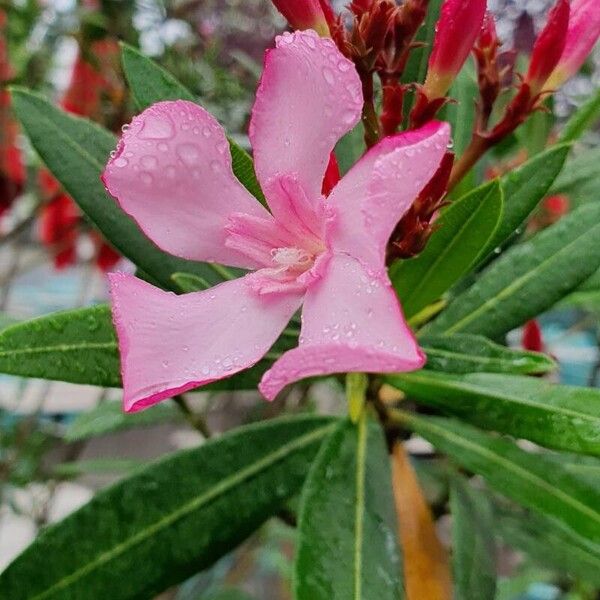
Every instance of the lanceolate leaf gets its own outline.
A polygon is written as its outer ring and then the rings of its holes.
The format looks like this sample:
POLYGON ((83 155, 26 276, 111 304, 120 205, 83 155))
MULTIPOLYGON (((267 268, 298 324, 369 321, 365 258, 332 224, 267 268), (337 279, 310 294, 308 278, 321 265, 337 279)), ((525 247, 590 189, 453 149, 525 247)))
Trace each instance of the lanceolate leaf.
POLYGON ((538 378, 482 373, 467 375, 455 375, 425 371, 388 376, 387 381, 420 402, 456 416, 478 426, 534 441, 543 446, 568 451, 600 455, 600 390, 587 388, 556 385, 538 378))
POLYGON ((535 236, 532 240, 512 248, 485 270, 478 281, 463 293, 456 297, 446 310, 426 328, 427 333, 477 333, 492 338, 497 338, 548 309, 592 275, 600 265, 600 204, 582 206, 551 227, 535 236))
POLYGON ((478 492, 467 482, 455 476, 451 482, 450 509, 452 517, 453 568, 456 591, 456 597, 462 600, 494 600, 496 596, 496 551, 493 530, 494 523, 491 507, 487 499, 482 493, 478 492))
MULTIPOLYGON (((581 190, 587 190, 590 184, 594 187, 600 174, 600 148, 595 148, 582 151, 575 155, 567 162, 567 166, 556 180, 552 188, 552 193, 563 193, 568 195, 571 200, 575 199, 582 199, 581 190)), ((591 202, 594 198, 582 198, 591 202)))
POLYGON ((506 242, 527 219, 544 197, 561 171, 570 150, 570 144, 562 144, 553 147, 537 155, 521 166, 503 177, 501 183, 504 194, 504 209, 500 224, 486 250, 489 253, 506 242))
POLYGON ((189 293, 204 290, 210 288, 211 284, 201 277, 192 274, 184 273, 173 273, 172 279, 182 293, 189 293))
POLYGON ((28 377, 35 377, 109 387, 121 387, 118 349, 109 307, 103 305, 90 308, 61 312, 8 327, 0 332, 0 372, 28 377))
POLYGON ((401 301, 406 317, 410 318, 426 306, 436 300, 463 276, 476 261, 494 233, 502 213, 502 195, 499 184, 495 181, 480 187, 451 205, 442 212, 436 223, 437 229, 429 241, 425 250, 418 257, 396 263, 390 273, 391 279, 401 301))
MULTIPOLYGON (((197 100, 190 91, 159 65, 130 46, 122 44, 122 58, 123 68, 134 97, 138 109, 142 110, 159 101, 182 99, 195 102, 197 100)), ((235 175, 251 194, 265 204, 265 199, 256 177, 252 160, 248 153, 232 140, 229 141, 235 175)))
POLYGON ((64 436, 65 440, 71 442, 88 439, 124 430, 155 425, 182 419, 181 412, 172 404, 162 403, 142 411, 130 414, 124 413, 121 402, 108 401, 100 404, 95 408, 76 417, 68 426, 64 436))
POLYGON ((497 532, 507 544, 524 552, 532 559, 541 566, 554 569, 560 573, 565 573, 580 580, 600 586, 600 546, 580 536, 561 523, 547 516, 529 511, 525 513, 503 508, 496 507, 494 518, 497 532))
POLYGON ((298 492, 318 448, 333 426, 331 420, 315 417, 296 417, 272 421, 240 429, 194 449, 177 453, 100 493, 88 504, 63 521, 47 529, 0 576, 0 597, 15 600, 61 600, 72 597, 81 600, 150 598, 213 563, 243 540, 281 507, 286 500, 298 492))
POLYGON ((439 600, 452 600, 452 582, 448 554, 447 550, 441 543, 437 534, 435 522, 413 468, 401 441, 394 445, 392 460, 392 479, 396 510, 399 522, 399 528, 402 551, 404 579, 407 600, 418 600, 424 598, 439 600))
POLYGON ((558 367, 553 360, 544 354, 511 349, 495 343, 484 337, 470 334, 455 334, 450 336, 438 335, 426 335, 419 338, 419 342, 427 357, 426 369, 436 371, 459 374, 467 374, 477 372, 526 374, 539 374, 554 371, 558 367))
POLYGON ((299 525, 299 536, 295 570, 296 600, 397 600, 403 597, 400 576, 400 561, 395 539, 397 528, 392 499, 390 465, 381 427, 363 417, 356 426, 349 421, 342 422, 323 446, 311 470, 304 488, 299 525))
POLYGON ((173 272, 190 272, 204 277, 213 282, 220 281, 206 264, 179 259, 163 252, 145 236, 131 218, 127 216, 107 194, 101 181, 100 177, 110 153, 116 146, 116 139, 111 133, 88 120, 66 114, 40 96, 28 91, 14 88, 12 94, 14 111, 21 122, 35 149, 53 174, 89 218, 111 244, 162 286, 173 289, 173 283, 170 277, 173 272))
POLYGON ((493 489, 528 508, 536 510, 553 517, 584 537, 600 544, 600 493, 561 467, 537 454, 525 452, 508 440, 498 438, 454 420, 437 417, 420 417, 402 413, 402 422, 426 439, 464 468, 484 477, 493 489))
POLYGON ((593 126, 600 118, 600 88, 595 94, 573 113, 565 125, 560 138, 562 142, 571 142, 575 141, 583 135, 587 129, 593 126))

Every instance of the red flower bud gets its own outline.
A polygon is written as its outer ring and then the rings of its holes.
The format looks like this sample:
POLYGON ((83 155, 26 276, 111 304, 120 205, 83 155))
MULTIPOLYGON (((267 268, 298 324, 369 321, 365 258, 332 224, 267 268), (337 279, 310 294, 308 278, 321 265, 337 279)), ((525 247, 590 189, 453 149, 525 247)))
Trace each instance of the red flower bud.
POLYGON ((565 48, 569 23, 570 6, 568 0, 557 0, 556 4, 550 12, 546 25, 537 38, 533 50, 530 65, 524 82, 529 85, 532 97, 537 96, 543 89, 548 79, 557 66, 565 48))
POLYGON ((331 18, 332 12, 331 7, 327 0, 272 0, 275 6, 288 22, 292 28, 301 30, 306 29, 313 29, 322 36, 329 36, 330 34, 328 23, 324 9, 328 12, 331 18))
POLYGON ((596 0, 574 0, 572 3, 565 47, 558 64, 546 84, 545 89, 555 89, 579 71, 600 36, 600 2, 596 0))
POLYGON ((486 0, 444 0, 441 10, 440 18, 437 24, 433 47, 429 62, 429 66, 424 88, 426 95, 430 99, 443 97, 446 93, 467 59, 480 33, 486 10, 486 0))

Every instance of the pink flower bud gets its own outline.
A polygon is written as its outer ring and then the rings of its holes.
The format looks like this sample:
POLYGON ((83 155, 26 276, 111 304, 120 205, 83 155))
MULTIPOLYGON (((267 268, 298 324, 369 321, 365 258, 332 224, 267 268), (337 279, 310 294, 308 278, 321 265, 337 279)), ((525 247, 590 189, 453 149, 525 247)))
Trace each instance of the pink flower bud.
POLYGON ((486 10, 486 0, 444 0, 436 30, 427 76, 424 87, 427 97, 431 99, 443 97, 446 93, 467 59, 480 33, 486 10))
POLYGON ((596 0, 573 0, 571 7, 571 12, 565 47, 559 62, 549 79, 545 87, 549 89, 555 89, 579 71, 600 36, 600 2, 596 0))
POLYGON ((331 7, 328 0, 273 0, 273 4, 286 19, 292 28, 301 30, 308 29, 313 29, 322 36, 330 36, 326 13, 332 13, 331 7))
POLYGON ((550 12, 546 25, 537 38, 533 50, 530 65, 525 80, 531 91, 531 95, 535 96, 541 92, 548 79, 558 64, 566 44, 570 10, 569 0, 558 0, 550 12))

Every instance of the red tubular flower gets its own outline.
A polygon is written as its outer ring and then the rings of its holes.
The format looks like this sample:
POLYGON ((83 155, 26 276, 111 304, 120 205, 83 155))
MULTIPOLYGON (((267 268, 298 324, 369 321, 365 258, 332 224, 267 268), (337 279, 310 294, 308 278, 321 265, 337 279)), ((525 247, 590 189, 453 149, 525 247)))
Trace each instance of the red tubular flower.
POLYGON ((524 350, 536 352, 544 352, 545 346, 543 340, 542 332, 538 321, 534 320, 530 320, 524 325, 522 336, 522 346, 524 350))
MULTIPOLYGON (((17 124, 12 118, 10 112, 10 95, 6 90, 0 89, 0 215, 9 208, 14 200, 21 192, 25 182, 26 175, 20 152, 16 145, 18 130, 17 124)), ((9 63, 4 31, 6 20, 4 12, 0 11, 0 85, 12 78, 12 70, 9 63)))
POLYGON ((529 86, 531 97, 537 96, 543 89, 547 81, 557 66, 565 49, 569 24, 570 7, 569 0, 558 0, 549 15, 546 25, 537 38, 533 50, 530 65, 524 82, 529 86))
POLYGON ((333 12, 327 0, 272 0, 275 6, 288 22, 292 28, 301 30, 308 29, 313 29, 322 36, 328 37, 330 33, 326 11, 331 20, 333 12))
POLYGON ((430 56, 427 76, 424 86, 424 91, 429 99, 443 98, 467 59, 481 30, 486 10, 486 0, 444 0, 435 35, 432 52, 430 56))
POLYGON ((574 0, 571 5, 570 17, 564 50, 556 67, 546 83, 545 88, 551 90, 555 89, 561 85, 568 79, 578 72, 595 45, 600 36, 600 2, 596 0, 574 0))

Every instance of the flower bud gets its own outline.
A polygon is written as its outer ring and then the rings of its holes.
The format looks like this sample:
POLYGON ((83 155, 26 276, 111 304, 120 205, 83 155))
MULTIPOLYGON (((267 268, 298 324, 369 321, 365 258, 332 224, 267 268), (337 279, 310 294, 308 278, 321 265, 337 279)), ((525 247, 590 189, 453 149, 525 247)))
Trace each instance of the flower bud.
POLYGON ((556 89, 568 79, 578 72, 592 50, 600 35, 600 2, 596 0, 574 0, 571 5, 571 10, 565 47, 558 64, 552 73, 545 86, 546 89, 556 89))
POLYGON ((543 89, 549 77, 557 66, 565 48, 569 23, 570 6, 568 0, 558 0, 550 12, 546 25, 537 38, 533 48, 531 60, 525 81, 529 85, 532 98, 537 96, 543 89))
POLYGON ((332 15, 332 10, 328 0, 273 0, 273 3, 278 10, 285 18, 292 28, 301 30, 308 29, 314 29, 319 35, 328 37, 330 34, 327 17, 332 15))
POLYGON ((467 59, 480 33, 486 10, 486 0, 444 0, 441 10, 440 18, 437 24, 424 90, 429 99, 439 98, 444 96, 467 59))

